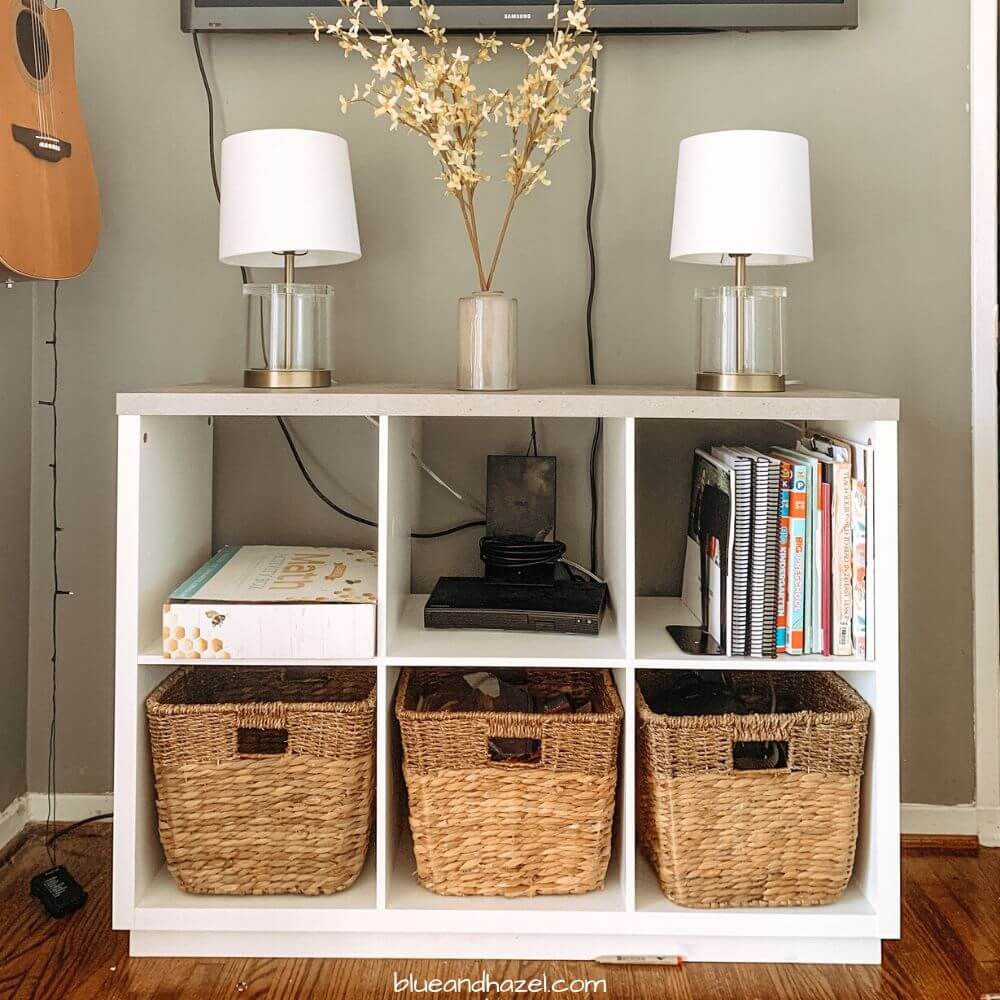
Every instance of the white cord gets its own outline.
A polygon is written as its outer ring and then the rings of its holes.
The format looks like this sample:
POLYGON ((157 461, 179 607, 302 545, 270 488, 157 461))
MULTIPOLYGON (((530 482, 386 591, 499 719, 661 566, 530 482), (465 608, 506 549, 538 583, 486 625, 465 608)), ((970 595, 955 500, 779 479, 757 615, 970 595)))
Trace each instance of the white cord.
POLYGON ((791 421, 781 420, 777 420, 776 422, 784 426, 786 426, 804 435, 808 435, 808 423, 804 422, 800 424, 791 421))
POLYGON ((559 561, 583 573, 600 584, 606 582, 596 574, 578 563, 563 556, 559 561))
MULTIPOLYGON (((445 481, 430 468, 415 451, 411 450, 410 455, 425 474, 459 501, 485 517, 486 512, 485 505, 474 497, 464 495, 445 481)), ((364 418, 375 427, 379 426, 378 419, 369 415, 364 418)))

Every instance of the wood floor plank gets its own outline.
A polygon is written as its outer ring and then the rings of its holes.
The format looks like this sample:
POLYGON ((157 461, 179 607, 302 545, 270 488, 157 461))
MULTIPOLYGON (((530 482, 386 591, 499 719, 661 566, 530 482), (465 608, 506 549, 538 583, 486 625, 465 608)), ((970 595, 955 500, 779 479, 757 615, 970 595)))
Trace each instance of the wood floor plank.
POLYGON ((477 977, 487 971, 495 980, 551 977, 606 980, 608 992, 591 992, 591 996, 616 1000, 929 1000, 974 1000, 985 992, 1000 990, 1000 850, 948 852, 946 843, 906 853, 903 870, 903 939, 885 944, 883 967, 690 964, 682 968, 600 966, 593 962, 214 959, 134 959, 127 956, 127 934, 111 931, 111 828, 105 825, 76 830, 60 840, 61 857, 91 895, 85 909, 63 921, 51 920, 27 892, 28 880, 48 864, 44 844, 36 833, 0 869, 0 1000, 345 1000, 383 1000, 410 995, 393 991, 393 973, 412 973, 418 979, 477 977))
POLYGON ((951 925, 957 929, 978 962, 1000 962, 1000 890, 987 862, 981 862, 978 855, 968 855, 913 859, 910 863, 913 877, 939 910, 945 915, 951 925))

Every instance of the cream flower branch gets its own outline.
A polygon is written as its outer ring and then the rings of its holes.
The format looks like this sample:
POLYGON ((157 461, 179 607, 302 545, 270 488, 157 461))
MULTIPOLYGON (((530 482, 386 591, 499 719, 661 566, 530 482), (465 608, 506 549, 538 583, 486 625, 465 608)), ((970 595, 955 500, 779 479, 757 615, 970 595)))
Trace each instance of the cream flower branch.
POLYGON ((472 249, 481 289, 491 289, 514 210, 521 199, 540 185, 549 186, 548 162, 569 140, 562 135, 569 117, 578 110, 590 112, 594 85, 592 66, 602 47, 589 26, 586 0, 573 0, 564 8, 557 0, 549 14, 553 29, 536 49, 534 38, 510 44, 526 58, 527 70, 514 89, 480 91, 470 75, 470 67, 491 61, 504 44, 494 33, 475 36, 473 53, 448 48, 447 36, 433 5, 424 0, 409 0, 419 19, 423 44, 394 34, 388 21, 389 9, 382 0, 340 0, 346 16, 332 23, 310 16, 315 38, 332 35, 347 58, 354 54, 366 63, 370 77, 363 87, 355 84, 350 96, 340 95, 340 109, 345 113, 354 104, 365 104, 394 131, 400 126, 424 138, 438 162, 445 192, 457 200, 472 249), (510 130, 511 140, 504 179, 512 188, 487 271, 476 217, 475 193, 491 177, 480 168, 480 140, 487 138, 489 125, 502 123, 510 130))

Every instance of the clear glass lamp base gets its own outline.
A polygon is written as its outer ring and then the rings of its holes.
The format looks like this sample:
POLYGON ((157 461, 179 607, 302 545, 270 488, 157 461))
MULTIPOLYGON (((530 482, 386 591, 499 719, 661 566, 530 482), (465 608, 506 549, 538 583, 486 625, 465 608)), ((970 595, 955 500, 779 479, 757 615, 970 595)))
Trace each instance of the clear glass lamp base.
POLYGON ((697 389, 716 392, 777 393, 785 390, 784 339, 784 310, 787 293, 784 287, 739 285, 697 290, 695 294, 698 314, 698 346, 697 389))
POLYGON ((325 388, 332 384, 333 354, 333 290, 329 285, 290 283, 246 284, 243 291, 248 301, 244 387, 276 390, 325 388))

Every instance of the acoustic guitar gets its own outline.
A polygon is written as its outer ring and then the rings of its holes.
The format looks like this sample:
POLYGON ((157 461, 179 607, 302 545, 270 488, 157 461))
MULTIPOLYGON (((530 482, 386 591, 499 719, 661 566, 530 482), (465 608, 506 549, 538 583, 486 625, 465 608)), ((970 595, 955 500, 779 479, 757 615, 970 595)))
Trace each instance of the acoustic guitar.
POLYGON ((99 227, 99 201, 96 175, 76 89, 73 27, 67 11, 49 8, 43 0, 0 0, 0 280, 76 278, 88 267, 96 251, 99 227))

